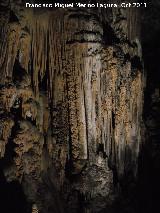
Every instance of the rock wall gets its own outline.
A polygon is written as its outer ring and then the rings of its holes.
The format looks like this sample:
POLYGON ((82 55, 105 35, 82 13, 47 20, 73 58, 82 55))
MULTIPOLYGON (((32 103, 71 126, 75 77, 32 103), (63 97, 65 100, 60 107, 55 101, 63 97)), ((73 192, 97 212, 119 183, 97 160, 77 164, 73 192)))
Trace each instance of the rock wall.
POLYGON ((129 175, 136 177, 138 156, 140 151, 141 141, 142 113, 144 79, 141 55, 141 49, 139 37, 138 11, 131 9, 80 9, 76 8, 70 9, 44 10, 25 9, 21 1, 7 3, 2 1, 2 8, 0 12, 1 20, 0 49, 0 70, 1 74, 0 103, 1 128, 0 151, 1 158, 9 162, 7 166, 3 164, 2 168, 7 181, 18 180, 22 186, 28 200, 33 206, 33 211, 45 213, 54 212, 79 212, 100 212, 112 204, 115 196, 115 183, 119 182, 123 177, 129 175), (7 147, 11 147, 14 156, 7 155, 7 147))

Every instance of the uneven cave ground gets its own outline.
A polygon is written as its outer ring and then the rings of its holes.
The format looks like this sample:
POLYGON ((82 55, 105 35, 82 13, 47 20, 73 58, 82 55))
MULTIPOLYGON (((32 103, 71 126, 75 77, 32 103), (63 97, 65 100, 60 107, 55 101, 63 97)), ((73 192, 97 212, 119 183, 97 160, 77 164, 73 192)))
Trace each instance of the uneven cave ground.
POLYGON ((159 126, 160 120, 160 81, 159 66, 160 44, 159 40, 160 30, 160 17, 159 13, 160 5, 158 0, 151 0, 146 8, 134 8, 82 9, 78 8, 47 10, 39 10, 32 8, 24 8, 25 0, 0 0, 0 7, 0 111, 0 213, 61 213, 65 212, 74 213, 145 213, 158 212, 160 199, 160 165, 159 126))

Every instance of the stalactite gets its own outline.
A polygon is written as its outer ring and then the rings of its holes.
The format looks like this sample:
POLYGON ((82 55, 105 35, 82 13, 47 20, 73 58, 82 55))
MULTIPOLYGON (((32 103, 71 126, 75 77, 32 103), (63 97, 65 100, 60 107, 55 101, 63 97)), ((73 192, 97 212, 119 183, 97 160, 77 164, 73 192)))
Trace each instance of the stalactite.
POLYGON ((0 157, 4 157, 6 144, 8 143, 9 138, 11 134, 12 128, 14 126, 14 122, 13 119, 9 118, 10 117, 6 118, 6 117, 2 119, 1 118, 1 123, 0 130, 1 128, 0 137, 0 157))
POLYGON ((54 14, 54 18, 51 18, 49 24, 48 43, 48 48, 49 52, 48 57, 49 68, 48 66, 49 71, 48 88, 49 96, 52 100, 53 99, 54 87, 54 83, 52 82, 56 82, 56 76, 60 74, 61 73, 62 75, 63 67, 63 61, 65 56, 64 51, 65 46, 64 41, 64 27, 63 25, 64 13, 62 10, 60 16, 57 12, 54 14))
POLYGON ((30 46, 31 40, 30 35, 27 31, 23 30, 21 33, 21 35, 19 41, 19 45, 18 49, 19 53, 18 52, 19 62, 20 64, 23 69, 28 72, 29 65, 30 61, 30 46))
POLYGON ((0 91, 0 97, 1 107, 7 111, 9 112, 15 101, 17 97, 17 91, 15 86, 11 84, 9 85, 3 86, 1 90, 0 91))
MULTIPOLYGON (((32 14, 31 18, 28 20, 27 24, 31 38, 31 52, 29 56, 31 57, 30 59, 32 74, 33 83, 35 95, 38 97, 39 95, 39 79, 42 80, 44 76, 46 71, 47 61, 48 52, 47 51, 47 47, 48 29, 49 17, 45 16, 41 16, 37 14, 34 18, 32 16, 34 15, 32 14)), ((29 61, 29 59, 26 60, 29 61)))
POLYGON ((32 100, 28 100, 27 102, 22 103, 22 116, 25 120, 27 117, 31 117, 33 119, 31 120, 36 120, 37 112, 37 106, 36 102, 35 102, 31 99, 32 100))
POLYGON ((35 121, 36 119, 36 124, 40 131, 46 134, 48 130, 50 123, 50 115, 48 103, 48 98, 45 96, 46 95, 41 93, 39 99, 39 106, 35 119, 36 117, 35 121))
POLYGON ((2 46, 3 51, 1 51, 1 58, 0 63, 1 71, 4 75, 3 81, 2 83, 5 81, 6 77, 11 78, 12 78, 12 73, 15 60, 17 53, 19 41, 21 27, 19 23, 16 22, 12 22, 8 24, 7 29, 3 29, 6 30, 4 41, 3 43, 2 41, 2 46))

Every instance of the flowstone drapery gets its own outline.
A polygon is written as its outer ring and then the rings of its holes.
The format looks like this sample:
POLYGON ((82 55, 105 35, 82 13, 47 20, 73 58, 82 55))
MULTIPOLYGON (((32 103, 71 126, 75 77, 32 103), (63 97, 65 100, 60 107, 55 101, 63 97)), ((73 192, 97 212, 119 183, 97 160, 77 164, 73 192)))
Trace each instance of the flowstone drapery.
POLYGON ((29 8, 25 10, 13 4, 11 8, 6 4, 0 12, 0 16, 4 17, 4 7, 6 19, 1 19, 0 50, 0 56, 1 86, 0 91, 1 123, 0 155, 3 159, 8 159, 6 148, 12 146, 13 157, 9 159, 9 164, 2 169, 8 181, 18 180, 22 185, 29 202, 34 203, 39 212, 63 212, 66 206, 69 212, 77 212, 77 208, 84 212, 99 212, 112 203, 114 196, 113 170, 117 181, 124 177, 127 173, 136 178, 138 156, 140 151, 144 78, 141 57, 141 53, 137 20, 138 14, 136 10, 112 9, 59 9, 51 11, 36 10, 29 8))

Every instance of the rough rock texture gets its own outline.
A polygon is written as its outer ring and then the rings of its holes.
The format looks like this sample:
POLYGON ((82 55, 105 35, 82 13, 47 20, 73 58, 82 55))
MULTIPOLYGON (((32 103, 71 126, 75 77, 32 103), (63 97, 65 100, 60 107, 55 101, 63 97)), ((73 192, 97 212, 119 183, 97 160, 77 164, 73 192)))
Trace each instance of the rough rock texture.
POLYGON ((0 103, 1 128, 0 135, 0 156, 5 160, 9 161, 7 165, 3 164, 2 169, 7 181, 19 181, 28 200, 32 205, 32 212, 48 213, 53 212, 82 212, 89 213, 102 211, 112 204, 115 197, 115 184, 128 175, 136 178, 138 156, 140 151, 141 141, 142 113, 144 79, 141 58, 141 48, 139 38, 138 12, 133 9, 77 9, 60 9, 47 11, 30 9, 25 10, 21 1, 7 3, 2 0, 0 12, 1 20, 0 49, 0 70, 1 74, 0 103), (12 150, 13 156, 7 154, 7 143, 12 150))

